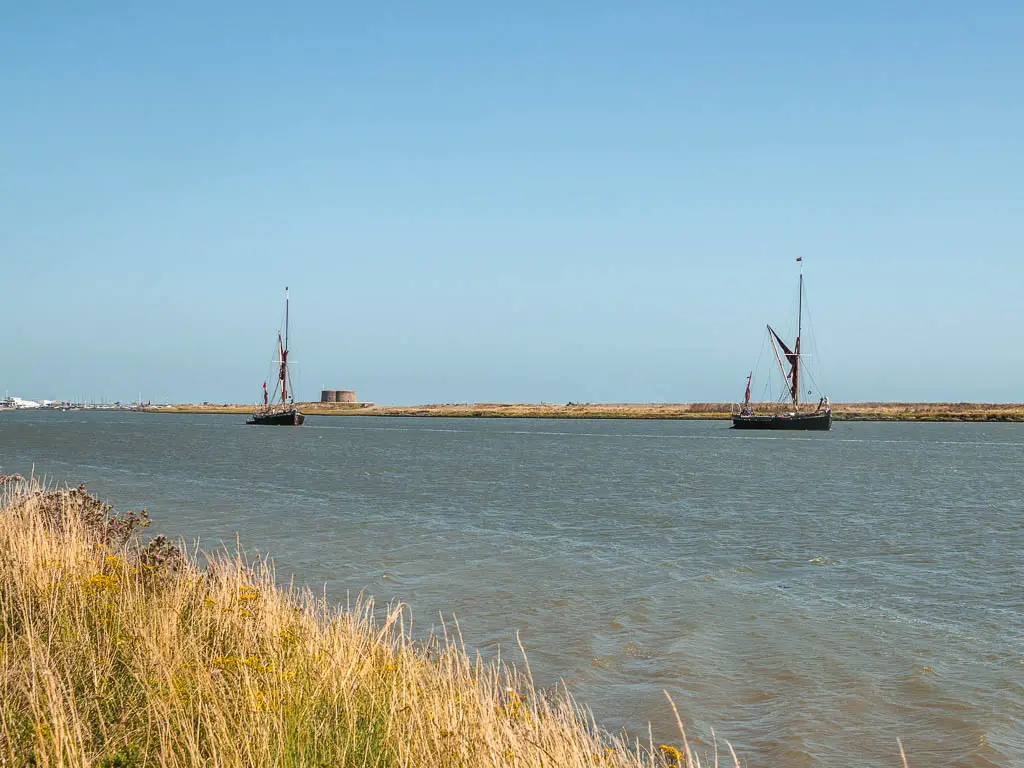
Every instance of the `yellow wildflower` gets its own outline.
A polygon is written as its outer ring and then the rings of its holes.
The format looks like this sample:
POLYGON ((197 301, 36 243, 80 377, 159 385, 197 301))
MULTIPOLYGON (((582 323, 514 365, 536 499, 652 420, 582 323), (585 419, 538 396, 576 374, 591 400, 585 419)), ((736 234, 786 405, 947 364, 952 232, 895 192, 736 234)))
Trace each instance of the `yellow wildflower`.
POLYGON ((280 632, 280 638, 282 643, 287 646, 295 644, 298 639, 297 633, 292 628, 286 628, 280 632))
POLYGON ((269 672, 273 671, 273 662, 264 662, 258 655, 251 655, 244 658, 243 662, 245 666, 253 670, 261 672, 269 672))
POLYGON ((115 576, 99 573, 88 578, 85 583, 87 589, 91 590, 110 589, 115 588, 119 583, 119 579, 115 576))
POLYGON ((683 755, 677 748, 671 745, 662 744, 658 748, 662 751, 665 758, 666 762, 670 759, 674 760, 677 766, 682 766, 683 755))
POLYGON ((252 601, 257 600, 261 597, 259 590, 250 586, 244 586, 238 589, 238 599, 241 601, 252 601))
POLYGON ((116 555, 107 555, 105 559, 106 564, 113 568, 122 569, 127 568, 127 563, 120 557, 116 555))
POLYGON ((254 709, 258 711, 267 711, 269 708, 266 697, 262 691, 257 690, 254 694, 254 709))
POLYGON ((525 705, 523 698, 517 692, 510 688, 507 688, 506 693, 508 699, 504 707, 504 711, 511 719, 521 719, 530 720, 532 716, 529 710, 525 705))

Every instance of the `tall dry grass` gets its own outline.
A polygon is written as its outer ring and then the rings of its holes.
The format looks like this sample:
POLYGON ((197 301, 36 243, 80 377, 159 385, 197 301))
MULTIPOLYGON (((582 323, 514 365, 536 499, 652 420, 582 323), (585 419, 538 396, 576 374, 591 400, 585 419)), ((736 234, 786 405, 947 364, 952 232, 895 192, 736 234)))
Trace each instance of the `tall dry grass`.
MULTIPOLYGON (((226 553, 200 561, 159 537, 143 548, 135 534, 148 522, 145 514, 115 515, 84 489, 51 490, 29 481, 0 482, 0 763, 7 766, 400 766, 636 766, 698 766, 701 761, 681 733, 678 745, 643 745, 606 733, 564 692, 546 695, 533 686, 528 671, 470 658, 456 634, 417 643, 408 634, 401 605, 376 619, 372 601, 338 609, 307 591, 277 588, 271 563, 226 553)), ((718 754, 704 755, 704 765, 718 765, 718 754)))

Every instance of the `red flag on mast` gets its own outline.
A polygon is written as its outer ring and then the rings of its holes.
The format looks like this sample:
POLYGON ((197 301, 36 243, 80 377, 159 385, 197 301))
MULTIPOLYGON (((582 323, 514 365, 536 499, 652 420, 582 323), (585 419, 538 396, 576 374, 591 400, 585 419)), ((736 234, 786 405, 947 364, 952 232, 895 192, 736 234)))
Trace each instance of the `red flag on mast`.
POLYGON ((798 262, 802 262, 802 257, 797 257, 796 260, 798 262))

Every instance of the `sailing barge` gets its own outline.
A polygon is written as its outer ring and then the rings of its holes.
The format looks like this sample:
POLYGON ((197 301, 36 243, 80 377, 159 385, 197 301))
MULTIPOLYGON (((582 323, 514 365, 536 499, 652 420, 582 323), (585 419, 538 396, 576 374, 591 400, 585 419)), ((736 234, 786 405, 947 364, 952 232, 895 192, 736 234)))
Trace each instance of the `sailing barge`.
POLYGON ((273 396, 268 395, 267 382, 263 382, 263 404, 257 408, 247 420, 245 424, 254 425, 299 426, 304 423, 305 415, 300 412, 294 404, 288 367, 289 294, 286 286, 285 293, 285 325, 284 338, 278 330, 277 343, 278 360, 274 362, 278 367, 278 381, 274 389, 273 396), (280 391, 280 402, 276 402, 278 391, 280 391))
POLYGON ((757 413, 751 401, 751 383, 753 372, 748 375, 744 402, 740 410, 732 415, 732 427, 738 429, 828 431, 832 422, 831 408, 827 396, 822 396, 814 410, 801 409, 801 360, 802 310, 804 290, 801 257, 796 260, 801 263, 799 287, 797 336, 791 349, 771 326, 767 326, 769 336, 782 375, 785 380, 789 403, 789 409, 783 412, 757 413))

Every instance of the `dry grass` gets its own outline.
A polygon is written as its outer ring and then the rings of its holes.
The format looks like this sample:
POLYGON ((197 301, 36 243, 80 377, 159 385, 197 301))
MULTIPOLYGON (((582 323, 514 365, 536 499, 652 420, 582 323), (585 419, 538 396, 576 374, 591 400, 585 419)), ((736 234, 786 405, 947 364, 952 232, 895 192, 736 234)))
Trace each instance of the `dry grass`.
POLYGON ((0 765, 9 766, 378 766, 625 766, 648 767, 718 765, 718 755, 697 756, 682 733, 678 745, 644 746, 604 732, 564 693, 544 694, 533 686, 528 672, 470 658, 457 638, 444 637, 416 643, 408 634, 401 605, 377 617, 370 601, 340 611, 307 591, 277 588, 271 564, 228 553, 199 562, 159 537, 144 548, 133 534, 148 522, 145 514, 115 515, 83 489, 52 491, 16 477, 0 484, 0 765))
POLYGON ((837 420, 906 421, 978 421, 1019 422, 1024 421, 1024 404, 1014 403, 978 403, 960 402, 908 403, 886 402, 853 403, 833 404, 833 414, 837 420))
MULTIPOLYGON (((248 415, 254 412, 259 406, 252 404, 221 404, 203 403, 201 404, 174 404, 150 406, 138 409, 150 413, 182 413, 205 414, 229 414, 248 415)), ((375 406, 371 403, 324 403, 318 402, 299 402, 294 405, 304 414, 325 415, 355 415, 361 412, 373 410, 375 406)))
MULTIPOLYGON (((310 402, 297 404, 300 410, 308 415, 339 416, 424 416, 447 417, 602 419, 728 419, 734 407, 731 403, 578 403, 556 404, 484 403, 438 404, 408 406, 385 406, 368 403, 348 404, 310 402)), ((835 421, 991 421, 1024 422, 1024 404, 968 403, 922 403, 866 402, 862 403, 833 403, 832 408, 835 421)), ((240 405, 191 405, 183 404, 143 409, 155 412, 180 413, 216 413, 249 414, 254 406, 240 405)), ((759 410, 788 409, 788 405, 759 404, 759 410)))
MULTIPOLYGON (((352 413, 356 415, 524 418, 656 419, 698 419, 702 420, 729 419, 735 406, 730 403, 617 403, 522 404, 476 403, 472 404, 446 404, 415 406, 376 406, 352 413)), ((835 420, 912 421, 1024 421, 1024 404, 943 403, 833 403, 832 410, 835 420)), ((755 406, 761 411, 789 410, 788 404, 766 403, 755 406)))

